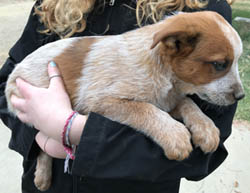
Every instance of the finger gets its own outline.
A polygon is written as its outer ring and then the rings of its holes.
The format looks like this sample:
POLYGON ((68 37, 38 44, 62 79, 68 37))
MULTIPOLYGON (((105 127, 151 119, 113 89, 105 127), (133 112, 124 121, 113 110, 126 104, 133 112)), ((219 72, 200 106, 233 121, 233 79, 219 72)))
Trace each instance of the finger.
POLYGON ((64 89, 64 84, 62 79, 61 74, 54 61, 51 61, 48 66, 48 74, 50 78, 50 83, 49 88, 54 89, 58 89, 60 87, 64 89))
POLYGON ((18 90, 23 97, 26 98, 30 98, 33 92, 34 92, 34 88, 36 88, 22 79, 21 78, 17 78, 16 81, 16 83, 18 90))
POLYGON ((22 122, 25 123, 30 123, 28 117, 29 116, 25 113, 21 111, 20 110, 17 114, 18 119, 22 122))
POLYGON ((48 141, 48 136, 47 136, 40 131, 39 131, 36 136, 35 138, 37 143, 41 149, 45 152, 46 152, 46 145, 48 144, 46 144, 48 141))
POLYGON ((47 138, 49 137, 45 135, 41 132, 38 132, 37 136, 36 134, 36 141, 38 145, 39 145, 41 149, 49 155, 56 158, 63 158, 65 159, 67 154, 66 153, 64 150, 63 146, 58 142, 52 138, 47 138))
POLYGON ((63 146, 57 141, 52 138, 51 137, 47 143, 46 148, 46 152, 51 156, 57 158, 61 158, 65 159, 67 155, 65 151, 63 146))
POLYGON ((26 112, 26 103, 24 99, 20 98, 15 95, 11 95, 11 96, 10 100, 12 105, 13 105, 13 107, 19 111, 26 112))

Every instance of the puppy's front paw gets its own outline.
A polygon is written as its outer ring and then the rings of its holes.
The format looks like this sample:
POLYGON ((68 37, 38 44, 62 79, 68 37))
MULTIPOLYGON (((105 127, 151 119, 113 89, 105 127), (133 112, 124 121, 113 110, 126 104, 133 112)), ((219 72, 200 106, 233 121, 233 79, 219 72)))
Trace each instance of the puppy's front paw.
POLYGON ((163 143, 161 144, 164 150, 166 156, 171 160, 183 160, 188 157, 191 152, 193 148, 192 149, 191 139, 191 135, 187 128, 182 124, 176 121, 177 122, 173 124, 172 127, 167 129, 165 135, 162 136, 163 143))
POLYGON ((210 152, 214 152, 218 147, 220 139, 220 134, 219 130, 215 125, 212 120, 211 121, 208 117, 207 119, 203 119, 203 120, 196 123, 193 123, 190 128, 190 129, 192 132, 192 137, 193 143, 201 148, 203 152, 207 153, 210 152))
POLYGON ((51 175, 52 177, 51 171, 50 171, 46 168, 40 168, 36 170, 35 175, 34 183, 38 190, 43 191, 44 191, 48 190, 51 184, 51 175))
POLYGON ((39 189, 41 191, 45 191, 50 188, 52 177, 52 159, 49 155, 42 151, 41 151, 37 159, 37 163, 36 167, 34 183, 38 190, 39 189))

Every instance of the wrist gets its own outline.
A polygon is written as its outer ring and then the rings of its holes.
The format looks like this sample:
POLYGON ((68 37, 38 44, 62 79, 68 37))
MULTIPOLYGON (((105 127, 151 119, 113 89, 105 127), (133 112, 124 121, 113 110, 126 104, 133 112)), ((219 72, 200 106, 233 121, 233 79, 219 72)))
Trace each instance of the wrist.
MULTIPOLYGON (((66 122, 73 110, 72 109, 67 111, 65 111, 57 114, 59 115, 55 117, 53 125, 56 125, 52 128, 51 128, 42 131, 48 136, 61 143, 62 143, 62 132, 65 126, 66 122)), ((87 119, 87 116, 82 115, 78 114, 73 121, 72 124, 69 134, 69 139, 71 143, 72 144, 77 145, 79 144, 82 132, 87 119)))
POLYGON ((80 141, 80 140, 83 130, 85 124, 87 119, 87 116, 82 115, 78 114, 75 118, 72 124, 71 129, 69 135, 69 137, 71 144, 78 145, 80 141))
POLYGON ((37 129, 43 132, 43 133, 51 138, 52 138, 60 143, 62 142, 62 137, 61 139, 62 133, 62 131, 65 125, 66 121, 73 110, 69 109, 69 110, 57 112, 55 117, 53 118, 53 122, 50 122, 47 127, 42 127, 40 130, 39 128, 37 129))

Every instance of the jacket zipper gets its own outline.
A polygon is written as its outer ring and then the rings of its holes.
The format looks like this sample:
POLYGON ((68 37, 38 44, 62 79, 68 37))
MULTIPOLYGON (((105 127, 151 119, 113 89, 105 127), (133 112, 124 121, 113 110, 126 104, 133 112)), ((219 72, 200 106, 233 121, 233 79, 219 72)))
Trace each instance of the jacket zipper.
POLYGON ((110 0, 109 3, 110 6, 114 6, 115 2, 115 0, 110 0))

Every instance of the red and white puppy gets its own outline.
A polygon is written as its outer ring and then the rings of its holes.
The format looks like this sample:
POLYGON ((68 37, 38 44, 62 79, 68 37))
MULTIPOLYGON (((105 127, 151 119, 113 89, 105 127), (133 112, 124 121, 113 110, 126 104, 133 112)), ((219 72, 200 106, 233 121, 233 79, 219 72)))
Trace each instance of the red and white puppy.
POLYGON ((244 94, 238 71, 238 60, 242 52, 242 43, 238 34, 218 13, 207 12, 185 13, 172 16, 156 24, 148 26, 119 35, 113 36, 85 37, 65 39, 45 45, 28 56, 20 63, 16 67, 7 81, 6 92, 9 110, 15 114, 17 113, 10 102, 10 96, 14 93, 18 95, 15 81, 18 76, 35 85, 41 87, 49 87, 49 78, 47 72, 47 64, 53 60, 59 66, 67 91, 70 96, 74 109, 85 115, 91 112, 99 113, 113 120, 130 126, 150 137, 163 148, 165 154, 169 159, 182 160, 188 157, 192 149, 190 137, 196 146, 198 146, 205 152, 215 151, 219 142, 219 130, 209 118, 203 114, 196 104, 186 96, 190 94, 197 94, 200 98, 217 105, 229 105, 244 97, 244 94), (174 120, 172 116, 183 119, 184 124, 174 120))

